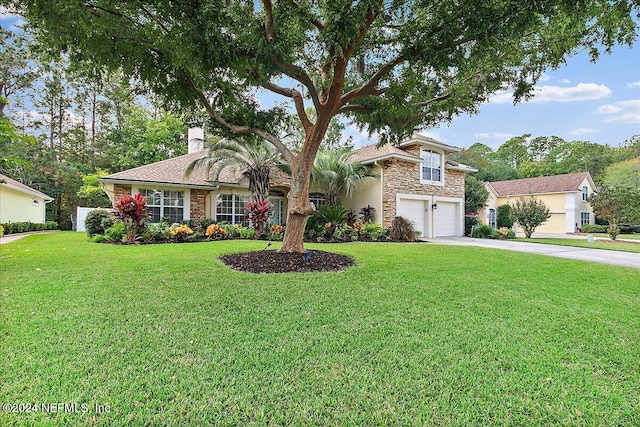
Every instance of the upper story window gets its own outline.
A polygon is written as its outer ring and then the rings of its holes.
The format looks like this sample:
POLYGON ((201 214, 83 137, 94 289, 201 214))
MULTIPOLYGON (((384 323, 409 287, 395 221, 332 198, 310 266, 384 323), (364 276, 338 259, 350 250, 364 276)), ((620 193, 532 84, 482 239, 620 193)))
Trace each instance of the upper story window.
POLYGON ((441 153, 430 150, 423 150, 421 154, 423 161, 421 164, 421 182, 438 183, 443 183, 443 157, 441 153))
POLYGON ((582 201, 587 201, 588 199, 589 194, 588 193, 588 188, 587 186, 583 186, 582 189, 582 201))

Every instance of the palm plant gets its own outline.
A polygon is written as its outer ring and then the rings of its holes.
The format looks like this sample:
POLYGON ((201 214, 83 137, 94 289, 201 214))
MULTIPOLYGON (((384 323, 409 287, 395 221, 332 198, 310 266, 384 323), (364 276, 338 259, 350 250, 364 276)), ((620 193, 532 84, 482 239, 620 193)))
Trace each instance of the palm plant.
POLYGON ((331 206, 338 204, 340 195, 343 191, 346 195, 351 195, 356 188, 359 181, 366 177, 375 177, 370 167, 361 163, 349 161, 352 151, 348 148, 336 150, 323 150, 318 153, 313 168, 311 178, 312 182, 321 187, 324 191, 327 197, 327 203, 331 206))
POLYGON ((271 167, 280 165, 281 161, 280 155, 270 143, 249 135, 237 140, 222 140, 215 142, 205 142, 204 146, 207 150, 207 155, 192 162, 187 169, 186 176, 190 176, 196 169, 205 167, 208 174, 214 182, 217 182, 223 169, 230 167, 234 170, 240 170, 248 176, 252 201, 266 200, 269 193, 269 183, 271 167))

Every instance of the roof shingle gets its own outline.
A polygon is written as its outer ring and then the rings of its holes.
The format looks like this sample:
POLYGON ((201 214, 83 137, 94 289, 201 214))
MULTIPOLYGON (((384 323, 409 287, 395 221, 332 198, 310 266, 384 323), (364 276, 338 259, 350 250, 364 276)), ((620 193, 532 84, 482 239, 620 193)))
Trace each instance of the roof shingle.
POLYGON ((565 192, 580 191, 580 185, 589 174, 588 172, 582 172, 569 174, 510 180, 505 181, 487 182, 495 191, 498 196, 505 196, 526 195, 531 193, 538 194, 544 194, 565 192))
MULTIPOLYGON (((212 187, 216 186, 207 174, 206 168, 201 168, 194 170, 190 177, 186 177, 185 172, 190 164, 196 160, 204 157, 208 154, 203 151, 195 153, 192 153, 161 161, 108 175, 102 178, 104 180, 135 181, 185 185, 189 186, 212 187)), ((219 182, 236 184, 240 182, 243 177, 241 171, 228 167, 220 172, 219 182)))

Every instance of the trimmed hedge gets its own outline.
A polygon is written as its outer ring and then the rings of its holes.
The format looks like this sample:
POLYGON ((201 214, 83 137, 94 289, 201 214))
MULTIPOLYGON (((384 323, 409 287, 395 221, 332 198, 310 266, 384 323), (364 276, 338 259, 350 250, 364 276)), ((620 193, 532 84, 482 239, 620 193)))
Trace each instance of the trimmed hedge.
POLYGON ((1 224, 4 229, 4 234, 7 235, 11 234, 28 232, 50 230, 54 230, 58 229, 58 224, 53 221, 48 221, 44 223, 20 222, 7 223, 1 224))

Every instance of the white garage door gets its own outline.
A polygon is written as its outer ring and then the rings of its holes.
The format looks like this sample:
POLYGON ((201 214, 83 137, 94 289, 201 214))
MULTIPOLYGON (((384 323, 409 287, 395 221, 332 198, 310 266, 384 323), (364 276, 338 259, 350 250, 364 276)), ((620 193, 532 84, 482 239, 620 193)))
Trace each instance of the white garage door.
POLYGON ((443 202, 437 202, 437 208, 434 212, 434 233, 435 237, 455 236, 459 234, 458 229, 459 216, 457 203, 443 202))
POLYGON ((426 205, 424 200, 406 199, 401 199, 398 201, 397 212, 397 216, 401 216, 410 221, 414 224, 414 228, 416 231, 420 231, 422 236, 426 236, 425 229, 425 219, 426 215, 425 208, 426 205))

